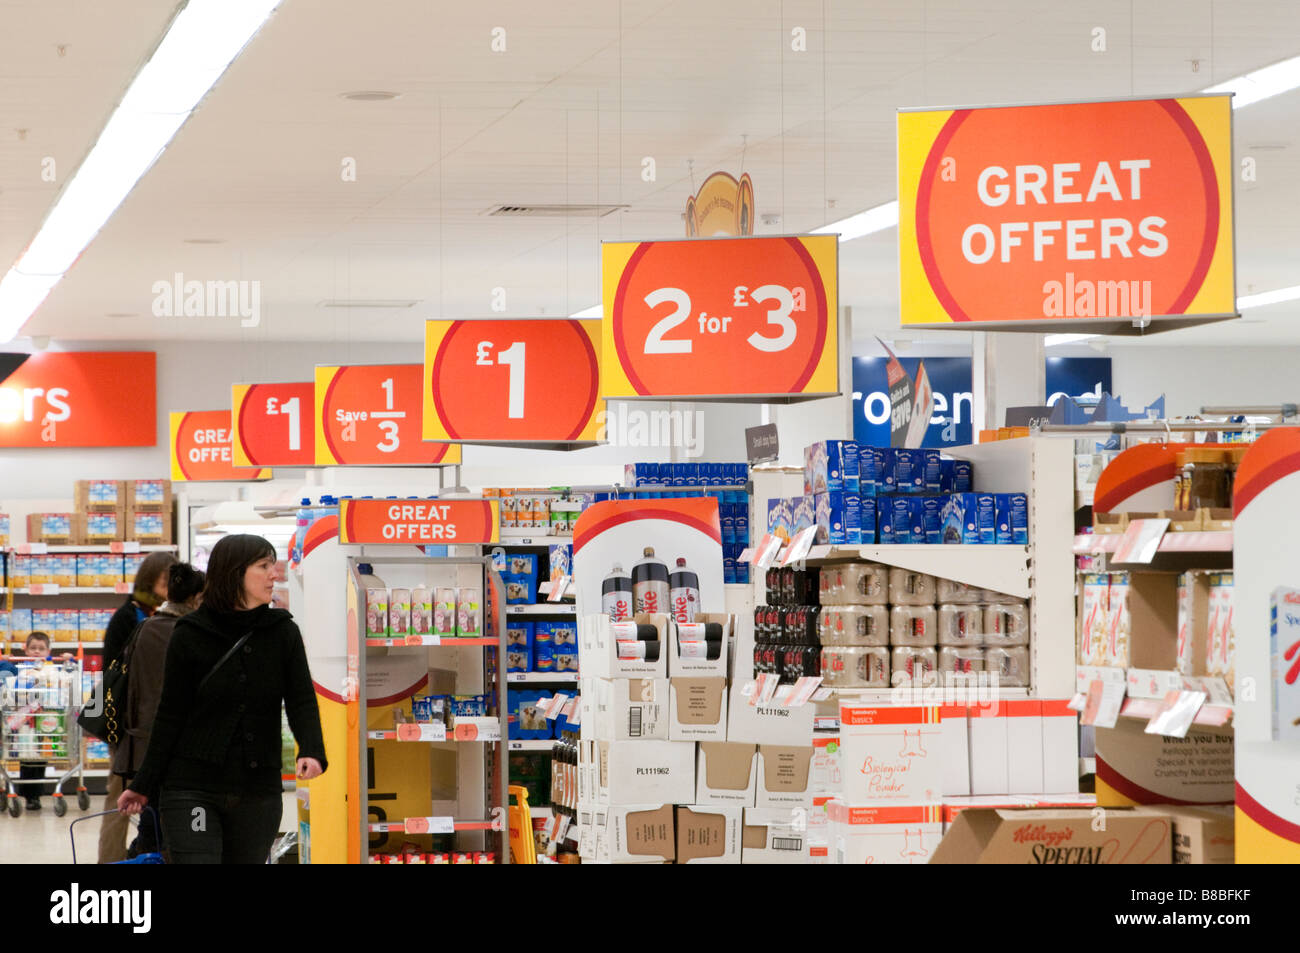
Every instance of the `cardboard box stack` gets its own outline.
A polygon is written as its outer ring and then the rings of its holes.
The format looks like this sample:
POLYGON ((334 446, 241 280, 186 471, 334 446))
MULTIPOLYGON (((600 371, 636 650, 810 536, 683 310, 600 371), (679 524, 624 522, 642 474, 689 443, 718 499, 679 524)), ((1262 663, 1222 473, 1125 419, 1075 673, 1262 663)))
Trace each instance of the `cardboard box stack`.
POLYGON ((126 539, 146 544, 170 545, 174 542, 172 523, 172 489, 170 479, 139 479, 126 481, 125 486, 126 503, 125 516, 126 539))
POLYGON ((663 862, 729 864, 807 858, 805 825, 811 803, 812 707, 749 704, 754 687, 747 666, 733 679, 734 616, 703 613, 681 626, 663 614, 638 614, 625 622, 612 622, 608 615, 584 616, 579 623, 581 686, 580 711, 578 841, 583 862, 608 863, 663 862))

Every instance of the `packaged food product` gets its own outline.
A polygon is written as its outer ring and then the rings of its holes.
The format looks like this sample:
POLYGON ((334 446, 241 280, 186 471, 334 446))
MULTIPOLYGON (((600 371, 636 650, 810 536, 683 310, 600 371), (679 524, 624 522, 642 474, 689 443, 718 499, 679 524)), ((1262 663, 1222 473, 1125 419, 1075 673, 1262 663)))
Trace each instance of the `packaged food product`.
POLYGON ((456 636, 461 637, 477 638, 482 636, 482 618, 481 591, 473 587, 463 587, 456 590, 457 605, 456 614, 456 636))
POLYGON ((820 601, 822 605, 885 605, 889 602, 888 581, 889 570, 885 567, 871 563, 856 562, 823 566, 820 571, 820 601))
POLYGON ((939 649, 938 656, 938 671, 943 674, 960 674, 975 673, 983 671, 985 667, 985 653, 982 648, 972 647, 944 646, 939 649))
POLYGON ((983 589, 952 580, 940 578, 937 582, 936 590, 938 603, 961 604, 965 605, 985 602, 983 589))
POLYGON ((937 581, 935 576, 895 567, 889 570, 888 601, 895 606, 903 605, 918 606, 932 606, 936 603, 937 589, 937 581))
POLYGON ((388 590, 381 588, 367 588, 366 593, 366 637, 379 638, 387 637, 389 620, 388 603, 388 590))
POLYGON ((425 586, 421 585, 411 590, 410 601, 410 630, 412 634, 427 635, 432 634, 433 598, 431 590, 425 586))
POLYGON ((943 604, 938 609, 938 644, 945 646, 976 647, 984 645, 984 611, 982 606, 974 605, 943 604))
POLYGON ((456 632, 456 590, 452 588, 437 588, 435 596, 433 623, 433 634, 440 636, 454 636, 456 632))
POLYGON ((996 673, 999 685, 1009 687, 1024 687, 1029 685, 1029 649, 1024 647, 990 647, 985 649, 985 670, 991 673, 996 673))
POLYGON ((410 630, 411 614, 411 594, 409 589, 403 588, 394 588, 389 591, 389 625, 390 635, 394 637, 401 637, 407 635, 410 630))
POLYGON ((937 653, 934 647, 900 646, 893 649, 891 653, 891 683, 895 685, 918 684, 925 688, 937 684, 937 653))
POLYGON ((1001 604, 1013 604, 1022 603, 1024 600, 1020 597, 985 589, 983 595, 979 601, 986 603, 1001 604))
POLYGON ((821 673, 824 685, 839 688, 860 688, 889 687, 889 649, 879 646, 823 646, 821 653, 821 673))
POLYGON ((824 606, 818 616, 818 634, 822 645, 888 646, 889 642, 890 624, 888 607, 881 605, 866 606, 824 606))
POLYGON ((1016 604, 997 604, 985 606, 983 610, 984 620, 984 645, 989 646, 1029 646, 1030 636, 1029 607, 1024 602, 1016 604))
POLYGON ((937 628, 936 611, 933 606, 894 605, 891 609, 890 644, 896 646, 934 646, 937 642, 937 628))

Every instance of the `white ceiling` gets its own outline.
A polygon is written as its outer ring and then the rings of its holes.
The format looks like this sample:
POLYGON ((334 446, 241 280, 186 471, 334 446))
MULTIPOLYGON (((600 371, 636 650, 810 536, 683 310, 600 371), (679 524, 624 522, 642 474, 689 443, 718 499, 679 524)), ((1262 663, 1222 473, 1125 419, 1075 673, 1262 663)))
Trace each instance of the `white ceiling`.
MULTIPOLYGON (((506 289, 506 315, 565 315, 598 302, 600 241, 681 236, 684 200, 711 170, 751 173, 758 212, 781 217, 758 232, 803 232, 895 197, 895 108, 1187 93, 1300 52, 1300 22, 1293 0, 1095 0, 1072 4, 1022 0, 929 0, 925 3, 827 0, 485 2, 286 0, 22 333, 67 339, 379 340, 419 344, 424 318, 487 315, 494 287, 506 289), (152 285, 179 272, 187 278, 260 281, 262 324, 245 330, 236 318, 154 318, 152 285), (630 205, 602 219, 503 219, 482 214, 498 204, 580 203, 630 205), (335 299, 415 299, 408 309, 322 308, 335 299), (361 104, 340 97, 353 90, 395 90, 397 100, 361 104), (807 29, 807 53, 789 49, 794 27, 807 29), (1092 30, 1106 29, 1107 51, 1091 52, 1092 30), (491 30, 505 27, 507 50, 493 53, 491 30), (356 159, 357 181, 341 181, 343 158, 356 159), (657 181, 640 178, 645 155, 656 159, 657 181)), ((0 267, 18 256, 175 11, 176 0, 0 0, 0 267), (56 158, 59 184, 39 178, 44 156, 56 158)), ((1258 181, 1237 184, 1238 289, 1241 295, 1300 283, 1299 91, 1235 112, 1236 152, 1258 160, 1258 181)), ((841 302, 853 307, 856 336, 897 331, 896 238, 892 230, 841 247, 841 302)), ((1168 333, 1151 339, 1163 344, 1300 343, 1296 303, 1248 312, 1245 321, 1168 333)))

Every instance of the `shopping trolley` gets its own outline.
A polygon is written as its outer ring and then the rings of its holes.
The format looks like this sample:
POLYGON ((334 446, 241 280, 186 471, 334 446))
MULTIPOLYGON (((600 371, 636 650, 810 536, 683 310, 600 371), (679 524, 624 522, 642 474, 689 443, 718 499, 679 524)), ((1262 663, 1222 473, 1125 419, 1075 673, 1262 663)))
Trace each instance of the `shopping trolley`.
POLYGON ((42 786, 49 783, 44 774, 38 779, 15 778, 8 771, 7 764, 14 761, 39 763, 44 768, 61 765, 67 769, 55 780, 54 809, 57 816, 64 816, 68 809, 62 790, 66 782, 75 777, 77 781, 76 803, 83 812, 90 807, 90 797, 84 782, 84 749, 81 730, 76 722, 83 695, 81 663, 73 659, 52 661, 26 658, 12 658, 18 667, 18 674, 0 677, 0 785, 5 793, 8 813, 13 817, 21 816, 24 798, 19 795, 19 786, 42 786))
MULTIPOLYGON (((119 864, 166 864, 163 854, 154 850, 153 852, 143 852, 127 860, 112 862, 119 864)), ((69 833, 72 850, 72 863, 76 865, 76 846, 74 830, 77 824, 94 818, 119 813, 115 810, 99 812, 75 819, 69 826, 69 833)), ((151 818, 155 833, 155 844, 162 844, 162 836, 157 813, 151 805, 145 805, 139 823, 143 823, 143 818, 146 814, 151 818)))

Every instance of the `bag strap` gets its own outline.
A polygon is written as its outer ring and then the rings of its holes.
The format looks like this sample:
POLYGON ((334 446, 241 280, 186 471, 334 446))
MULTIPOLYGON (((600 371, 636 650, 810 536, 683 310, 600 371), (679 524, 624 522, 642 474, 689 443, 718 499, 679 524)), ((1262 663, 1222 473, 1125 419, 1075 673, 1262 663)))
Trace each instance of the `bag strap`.
POLYGON ((224 655, 217 661, 200 682, 195 692, 196 696, 201 693, 204 687, 215 672, 223 666, 253 634, 253 630, 250 629, 228 649, 224 655))

